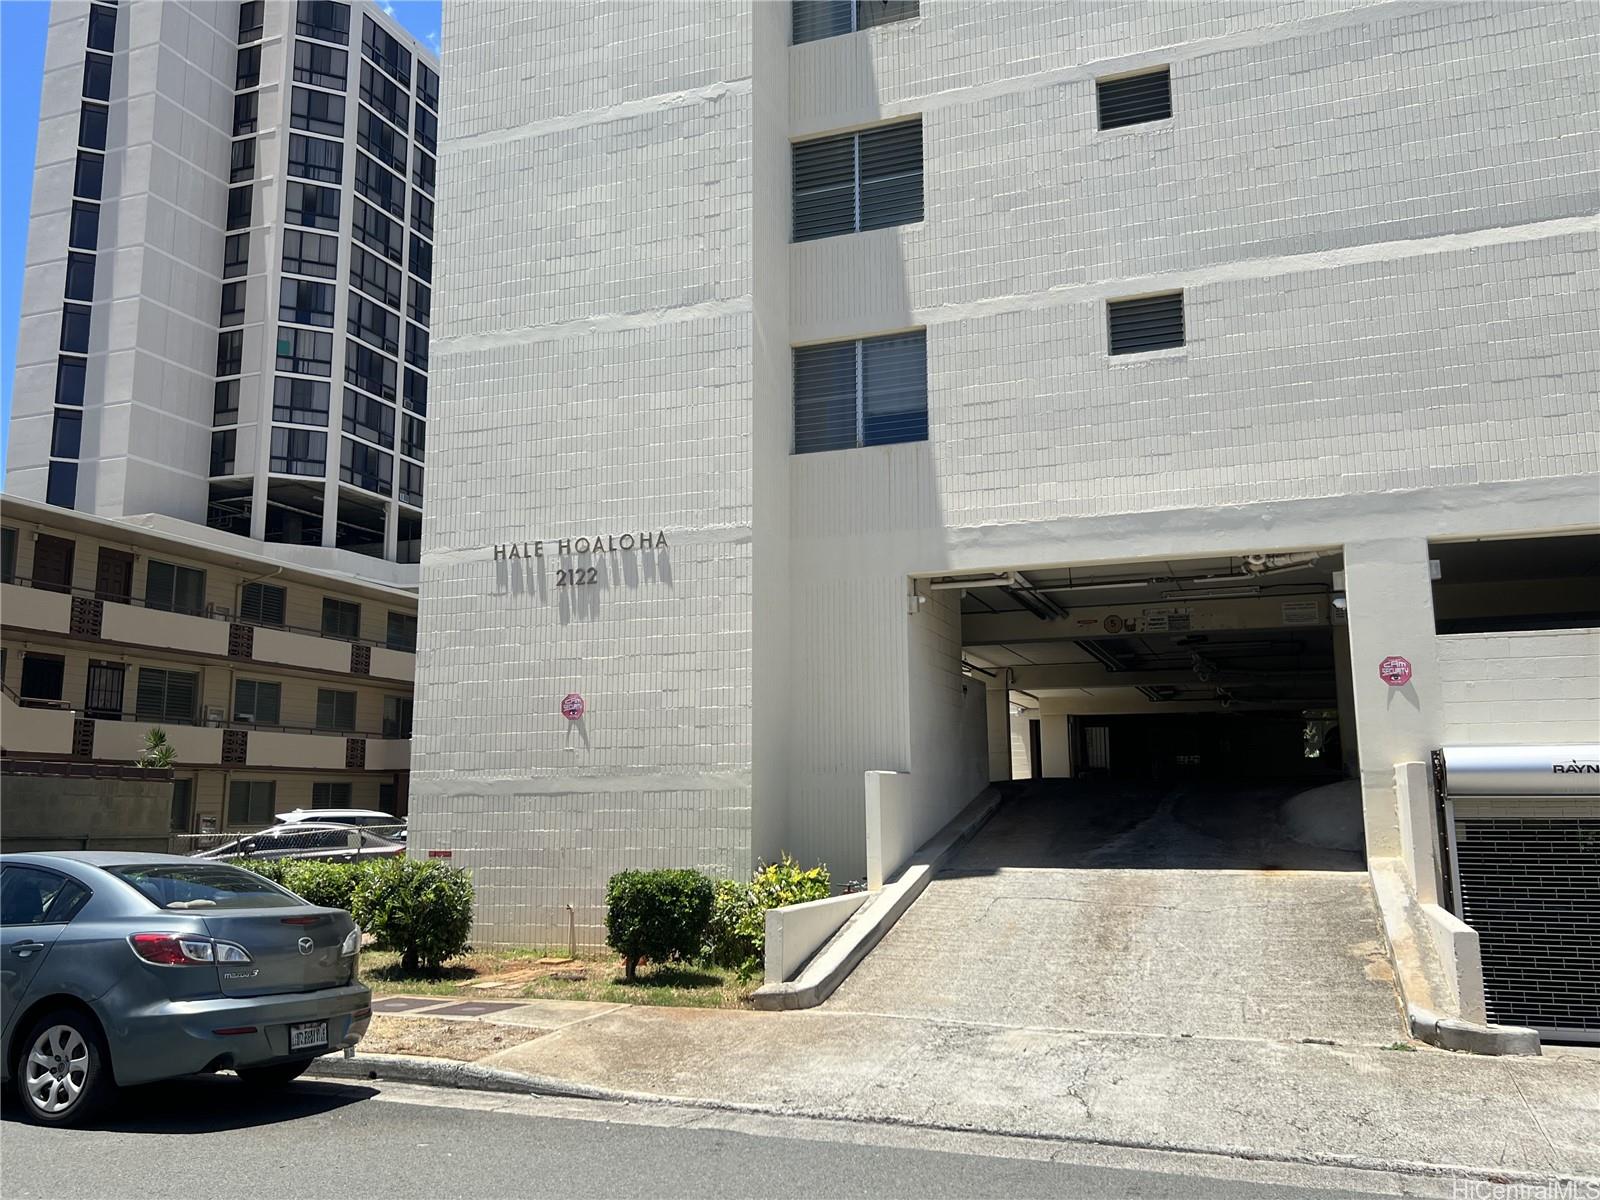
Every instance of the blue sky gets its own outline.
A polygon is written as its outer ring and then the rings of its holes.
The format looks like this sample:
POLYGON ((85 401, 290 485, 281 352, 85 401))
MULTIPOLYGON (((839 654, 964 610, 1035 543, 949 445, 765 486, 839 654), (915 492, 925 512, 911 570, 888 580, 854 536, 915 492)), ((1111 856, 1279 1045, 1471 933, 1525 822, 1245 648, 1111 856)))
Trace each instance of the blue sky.
MULTIPOLYGON (((25 256, 42 71, 50 5, 44 0, 0 0, 0 463, 3 459, 8 431, 23 267, 25 256)), ((396 0, 381 5, 423 42, 438 48, 441 16, 441 0, 396 0)))

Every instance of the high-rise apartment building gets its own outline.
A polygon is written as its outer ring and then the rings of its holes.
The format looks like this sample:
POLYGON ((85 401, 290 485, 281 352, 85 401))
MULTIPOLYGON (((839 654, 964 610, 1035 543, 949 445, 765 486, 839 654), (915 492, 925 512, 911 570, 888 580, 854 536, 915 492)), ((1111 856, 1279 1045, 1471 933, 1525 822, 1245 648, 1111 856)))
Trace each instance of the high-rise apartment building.
POLYGON ((6 481, 10 493, 103 517, 164 515, 278 546, 298 561, 407 584, 418 556, 424 485, 439 87, 435 57, 371 2, 248 0, 56 0, 50 18, 6 481))
MULTIPOLYGON (((1282 826, 1282 780, 1352 798, 1350 863, 1407 861, 1420 905, 1432 903, 1441 818, 1395 771, 1448 744, 1593 742, 1596 676, 1597 403, 1597 11, 1586 5, 899 2, 729 3, 582 5, 447 4, 440 287, 445 294, 434 377, 451 417, 432 445, 420 627, 412 848, 439 847, 476 873, 478 941, 556 942, 572 903, 585 938, 599 941, 606 877, 625 867, 694 866, 735 876, 781 851, 875 883, 994 779, 1034 774, 1126 786, 1119 822, 1179 804, 1225 861, 1254 862, 1237 838, 1282 826)), ((1469 864, 1538 854, 1529 807, 1518 846, 1483 806, 1452 826, 1469 864)), ((1001 907, 962 926, 957 949, 1037 933, 1038 909, 1001 907)), ((1062 844, 1089 837, 1070 789, 1060 799, 1062 844)), ((1594 825, 1594 807, 1536 814, 1594 825)), ((1484 993, 1462 969, 1460 1012, 1484 993)))

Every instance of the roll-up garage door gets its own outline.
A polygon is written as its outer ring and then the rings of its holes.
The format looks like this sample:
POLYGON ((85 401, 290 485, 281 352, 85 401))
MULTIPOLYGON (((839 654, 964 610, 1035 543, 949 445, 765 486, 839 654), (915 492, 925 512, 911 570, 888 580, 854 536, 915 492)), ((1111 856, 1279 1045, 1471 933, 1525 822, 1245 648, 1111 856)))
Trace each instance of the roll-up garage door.
POLYGON ((1455 912, 1479 934, 1488 1016, 1492 1023, 1532 1027, 1551 1039, 1600 1042, 1600 746, 1446 748, 1441 754, 1441 777, 1455 912))

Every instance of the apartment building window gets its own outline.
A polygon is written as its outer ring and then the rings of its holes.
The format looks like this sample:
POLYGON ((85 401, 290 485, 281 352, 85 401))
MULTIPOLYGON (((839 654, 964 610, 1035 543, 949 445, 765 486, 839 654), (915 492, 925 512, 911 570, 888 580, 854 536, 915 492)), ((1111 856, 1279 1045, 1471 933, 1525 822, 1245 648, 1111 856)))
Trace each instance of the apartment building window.
POLYGON ((870 130, 795 143, 792 149, 793 189, 793 240, 798 242, 917 222, 923 219, 922 123, 920 118, 870 130))
POLYGON ((335 294, 334 284, 285 277, 280 280, 280 297, 279 320, 329 328, 333 325, 335 294))
POLYGON ((417 65, 417 94, 419 99, 435 111, 439 109, 438 98, 439 76, 425 64, 419 61, 417 65))
POLYGON ((273 420, 292 424, 327 427, 328 420, 331 384, 315 380, 279 377, 274 380, 273 420))
POLYGON ((341 143, 299 134, 291 134, 289 144, 288 173, 293 176, 338 185, 342 178, 342 155, 343 147, 341 143))
POLYGON ((93 251, 97 249, 99 208, 96 204, 75 201, 72 206, 69 230, 69 248, 93 251))
POLYGON ((102 101, 109 101, 113 59, 108 55, 88 52, 85 57, 83 76, 82 95, 87 98, 102 101))
POLYGON ((422 370, 427 370, 429 362, 429 336, 426 330, 418 326, 408 324, 406 331, 406 348, 405 359, 407 364, 422 370))
POLYGON ((237 432, 234 428, 213 432, 211 441, 209 474, 214 477, 235 474, 237 432))
POLYGON ((102 187, 104 156, 100 154, 88 153, 80 151, 76 158, 73 195, 81 199, 97 200, 101 199, 102 187))
POLYGON ((87 148, 104 151, 106 145, 106 140, 109 109, 102 105, 85 103, 81 106, 78 145, 87 148))
POLYGON ((324 636, 353 640, 360 639, 361 606, 357 603, 324 597, 322 604, 322 616, 321 631, 324 636))
POLYGON ((249 261, 249 233, 231 234, 226 237, 222 278, 233 278, 248 273, 249 261))
POLYGON ((239 402, 240 386, 238 380, 218 381, 214 386, 214 402, 213 421, 214 425, 225 425, 237 423, 239 414, 239 402))
POLYGON ((182 778, 173 780, 173 789, 170 807, 170 831, 176 833, 185 833, 190 831, 193 821, 193 779, 182 778))
POLYGON ((245 316, 246 286, 244 282, 235 282, 222 285, 221 300, 219 319, 219 324, 224 327, 242 324, 245 316))
POLYGON ((295 129, 338 137, 343 137, 345 114, 345 100, 342 96, 296 86, 291 89, 291 126, 295 129))
POLYGON ((407 313, 409 317, 427 327, 430 321, 431 305, 431 291, 430 286, 413 277, 409 282, 407 313))
POLYGON ((252 224, 253 185, 244 185, 231 188, 228 195, 226 228, 230 231, 246 227, 252 224))
POLYGON ((401 452, 407 456, 419 460, 424 459, 425 422, 409 415, 404 415, 402 422, 402 433, 401 452))
POLYGON ((126 667, 123 663, 91 661, 88 670, 85 698, 85 715, 96 719, 121 720, 125 685, 126 667))
POLYGON ((235 683, 234 707, 232 719, 236 722, 264 725, 278 725, 280 721, 281 695, 281 683, 238 678, 235 683))
POLYGON ((58 361, 55 398, 56 404, 82 406, 84 399, 86 380, 86 360, 66 357, 60 357, 58 361))
POLYGON ((391 495, 393 480, 393 456, 373 447, 346 437, 341 440, 341 481, 384 496, 391 495))
POLYGON ((205 610, 206 573, 202 570, 151 559, 147 567, 145 607, 153 609, 191 614, 203 614, 205 610))
POLYGON ((295 44, 293 75, 294 82, 342 91, 346 87, 348 54, 345 50, 309 42, 297 40, 295 44))
POLYGON ((352 247, 350 282, 353 287, 392 308, 400 308, 402 274, 400 270, 359 247, 352 247))
POLYGON ((424 469, 421 465, 402 460, 400 464, 399 489, 398 499, 403 503, 419 507, 423 504, 424 469))
POLYGON ((1134 354, 1181 346, 1185 343, 1183 292, 1108 302, 1108 348, 1111 355, 1134 354))
POLYGON ((63 692, 65 660, 62 656, 23 652, 19 694, 24 700, 59 701, 63 699, 63 692))
POLYGON ((329 279, 335 278, 337 269, 338 241, 336 237, 289 229, 284 231, 283 271, 329 279))
POLYGON ((381 28, 370 17, 363 15, 363 50, 366 56, 375 62, 399 82, 409 88, 411 75, 411 56, 396 39, 381 28))
POLYGON ((326 434, 317 430, 280 428, 274 427, 271 432, 269 471, 273 473, 322 477, 326 469, 326 434))
POLYGON ((434 235, 433 228, 435 207, 434 202, 418 190, 412 192, 411 209, 411 228, 424 237, 431 239, 434 235))
POLYGON ((349 732, 354 731, 356 724, 356 692, 325 689, 319 689, 317 693, 317 711, 316 722, 318 730, 349 732))
POLYGON ((344 398, 342 427, 344 431, 389 448, 393 448, 395 417, 392 406, 346 388, 344 398))
POLYGON ((436 163, 433 157, 418 146, 414 152, 412 172, 412 184, 432 196, 435 190, 436 163))
POLYGON ((116 19, 116 8, 93 5, 90 8, 87 42, 88 49, 110 53, 114 50, 116 19))
POLYGON ((413 134, 418 144, 430 152, 437 153, 437 135, 438 121, 436 116, 419 104, 414 106, 413 134))
POLYGON ((387 615, 387 628, 386 645, 392 649, 405 652, 414 652, 416 648, 417 618, 412 614, 390 611, 387 615))
POLYGON ((287 591, 283 586, 257 581, 243 585, 241 590, 240 615, 242 620, 265 625, 281 626, 286 624, 287 591))
POLYGON ((242 48, 237 51, 236 76, 235 89, 255 88, 260 83, 260 71, 261 49, 259 45, 242 48))
POLYGON ((255 155, 256 143, 254 138, 245 138, 232 142, 230 153, 230 183, 239 183, 253 180, 255 171, 255 155))
POLYGON ((383 738, 410 738, 412 734, 414 700, 409 698, 386 696, 384 702, 382 733, 383 738))
POLYGON ((391 401, 396 397, 397 364, 371 348, 355 341, 346 340, 345 373, 346 382, 391 401))
POLYGON ((82 417, 81 412, 72 410, 58 410, 53 414, 52 423, 51 456, 56 458, 77 459, 80 453, 82 417))
POLYGON ((332 338, 330 334, 286 326, 279 326, 276 361, 278 370, 301 374, 326 377, 331 376, 332 338))
POLYGON ((404 404, 406 408, 425 417, 427 409, 427 376, 407 367, 405 374, 404 393, 404 404))
POLYGON ((358 153, 355 174, 355 184, 357 192, 385 209, 394 216, 403 218, 405 214, 405 183, 402 178, 387 171, 374 160, 363 154, 358 153))
POLYGON ((427 282, 431 282, 432 246, 413 235, 410 240, 410 269, 413 274, 427 282))
POLYGON ((402 131, 407 126, 406 113, 408 102, 406 93, 395 83, 377 71, 369 61, 361 64, 360 99, 402 131))
POLYGON ((75 507, 75 500, 78 466, 77 462, 53 461, 49 465, 47 475, 46 502, 52 506, 71 508, 75 507))
POLYGON ((259 39, 263 35, 264 21, 264 0, 245 0, 240 6, 238 39, 241 43, 259 39))
POLYGON ((360 242, 383 255, 397 265, 401 265, 404 237, 403 227, 375 208, 358 199, 355 203, 355 213, 351 228, 354 235, 360 242))
POLYGON ((370 110, 362 108, 358 110, 357 125, 357 139, 359 146, 381 162, 399 171, 405 171, 407 146, 404 136, 386 124, 370 110))
POLYGON ((400 318, 373 301, 361 295, 352 295, 349 299, 347 314, 347 332, 390 354, 397 353, 399 346, 400 318))
POLYGON ((918 14, 918 0, 793 0, 791 7, 792 29, 792 44, 798 44, 842 35, 879 25, 915 18, 918 14))
POLYGON ((69 300, 91 301, 93 297, 95 272, 95 258, 91 255, 69 253, 64 292, 65 298, 69 300))
POLYGON ((230 330, 219 333, 216 370, 218 376, 238 375, 242 373, 243 333, 238 330, 230 330))
POLYGON ((260 781, 232 780, 230 784, 227 812, 227 824, 233 828, 247 828, 264 827, 271 822, 276 810, 275 781, 260 781))
POLYGON ((349 44, 350 5, 332 0, 299 0, 296 28, 298 34, 344 45, 349 44))
POLYGON ((1135 124, 1169 119, 1172 115, 1170 68, 1162 68, 1132 75, 1096 80, 1099 129, 1104 130, 1135 124))
POLYGON ((340 191, 335 188, 293 181, 286 183, 285 220, 292 224, 318 229, 337 230, 339 225, 340 203, 340 191))
POLYGON ((196 707, 199 695, 199 675, 195 673, 147 667, 140 667, 138 673, 136 692, 136 715, 138 720, 178 724, 194 724, 196 716, 196 707))
POLYGON ((793 352, 794 382, 794 451, 798 454, 874 445, 927 440, 926 331, 905 334, 797 348, 793 352))
POLYGON ((88 350, 91 308, 84 305, 64 304, 63 308, 60 341, 60 350, 70 353, 86 354, 88 350))
POLYGON ((312 809, 349 809, 352 805, 352 785, 348 782, 317 781, 313 783, 312 794, 312 809))
POLYGON ((256 132, 258 127, 258 92, 237 95, 234 100, 233 119, 233 134, 237 136, 256 132))
MULTIPOLYGON (((18 536, 17 529, 9 527, 0 528, 0 583, 13 583, 16 578, 16 567, 18 536)), ((0 672, 1 679, 4 672, 0 672)))

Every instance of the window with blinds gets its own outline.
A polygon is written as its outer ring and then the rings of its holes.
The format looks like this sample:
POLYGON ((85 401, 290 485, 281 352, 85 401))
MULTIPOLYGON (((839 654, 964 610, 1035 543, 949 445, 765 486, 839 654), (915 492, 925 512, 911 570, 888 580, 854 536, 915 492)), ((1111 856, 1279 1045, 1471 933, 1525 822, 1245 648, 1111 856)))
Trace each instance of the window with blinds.
POLYGON ((927 440, 926 333, 918 332, 794 349, 794 453, 800 454, 866 446, 927 440))
POLYGON ((177 724, 194 724, 199 691, 199 675, 195 673, 140 667, 138 675, 136 701, 136 715, 139 720, 177 724))
POLYGON ((1103 130, 1129 125, 1168 119, 1172 116, 1170 69, 1164 66, 1158 70, 1118 78, 1096 80, 1099 128, 1103 130))
POLYGON ((875 26, 915 18, 918 14, 918 0, 793 0, 791 7, 792 29, 792 43, 796 45, 849 33, 875 26))
POLYGON ((313 783, 312 794, 312 808, 317 809, 349 809, 352 804, 352 785, 348 782, 327 782, 319 781, 313 783))
POLYGON ((258 582, 244 584, 241 594, 240 616, 242 620, 270 625, 285 625, 286 589, 282 586, 258 582))
POLYGON ((355 726, 356 692, 319 689, 317 693, 317 727, 322 730, 346 732, 353 731, 355 726))
POLYGON ((924 214, 922 120, 918 118, 868 130, 795 143, 792 148, 793 192, 793 240, 798 242, 922 221, 924 214))
POLYGON ((154 560, 150 560, 147 570, 145 606, 151 609, 201 615, 205 610, 205 571, 154 560))
POLYGON ((227 822, 230 827, 260 827, 270 823, 275 813, 275 782, 233 780, 230 785, 227 813, 227 822))
POLYGON ((1181 346, 1185 343, 1183 292, 1108 302, 1108 329, 1109 351, 1111 355, 1133 354, 1181 346))
POLYGON ((240 678, 235 684, 233 721, 261 725, 279 725, 281 709, 281 683, 240 678))

